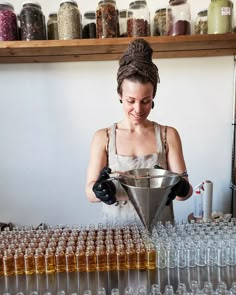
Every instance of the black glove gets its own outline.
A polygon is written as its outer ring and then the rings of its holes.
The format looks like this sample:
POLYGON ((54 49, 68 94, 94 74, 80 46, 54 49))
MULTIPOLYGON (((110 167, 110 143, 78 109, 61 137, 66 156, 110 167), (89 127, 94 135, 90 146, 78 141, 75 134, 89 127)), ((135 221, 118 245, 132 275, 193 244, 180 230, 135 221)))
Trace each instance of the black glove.
POLYGON ((110 178, 109 173, 111 173, 111 169, 107 167, 104 167, 101 171, 99 176, 97 180, 93 186, 93 191, 98 199, 109 205, 114 204, 116 201, 115 195, 116 193, 116 188, 113 182, 111 181, 105 181, 110 178))
POLYGON ((183 197, 183 198, 187 196, 188 192, 189 192, 190 186, 189 182, 182 177, 181 177, 178 183, 174 185, 171 189, 171 191, 168 197, 166 204, 167 206, 171 204, 172 200, 174 200, 176 196, 183 197))
POLYGON ((158 165, 154 165, 154 169, 164 169, 162 167, 158 165))

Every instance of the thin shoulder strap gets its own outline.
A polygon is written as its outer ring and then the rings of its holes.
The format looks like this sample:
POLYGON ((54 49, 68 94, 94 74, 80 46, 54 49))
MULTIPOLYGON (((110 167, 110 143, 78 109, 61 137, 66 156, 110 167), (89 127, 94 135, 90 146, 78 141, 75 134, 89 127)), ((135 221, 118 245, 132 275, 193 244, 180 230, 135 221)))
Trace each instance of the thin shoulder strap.
POLYGON ((112 155, 116 154, 116 123, 115 123, 111 126, 110 133, 110 135, 108 131, 108 134, 109 139, 108 144, 108 154, 112 155))
POLYGON ((167 150, 167 126, 165 126, 164 129, 164 151, 166 154, 167 150))
POLYGON ((162 139, 161 134, 161 130, 160 125, 155 122, 154 121, 154 126, 156 137, 156 141, 157 149, 159 153, 162 153, 163 149, 162 139))

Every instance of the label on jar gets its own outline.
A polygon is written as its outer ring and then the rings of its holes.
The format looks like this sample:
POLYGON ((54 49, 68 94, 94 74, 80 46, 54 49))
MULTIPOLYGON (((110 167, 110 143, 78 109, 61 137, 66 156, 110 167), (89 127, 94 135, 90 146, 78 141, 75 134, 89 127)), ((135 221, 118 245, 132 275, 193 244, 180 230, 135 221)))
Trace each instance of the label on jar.
POLYGON ((222 7, 221 10, 221 15, 223 16, 227 16, 231 15, 231 8, 229 7, 222 7))

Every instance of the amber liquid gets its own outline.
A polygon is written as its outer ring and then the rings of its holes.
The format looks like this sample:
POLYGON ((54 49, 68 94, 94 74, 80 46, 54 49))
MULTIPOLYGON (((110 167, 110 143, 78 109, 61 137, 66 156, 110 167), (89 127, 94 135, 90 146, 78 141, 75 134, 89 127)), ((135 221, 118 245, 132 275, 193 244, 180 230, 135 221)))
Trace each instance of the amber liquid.
POLYGON ((97 254, 96 257, 96 270, 98 271, 102 271, 106 270, 107 265, 106 264, 106 256, 105 252, 100 253, 102 254, 97 254))
POLYGON ((126 265, 128 269, 136 269, 136 262, 137 264, 136 254, 134 250, 130 250, 126 252, 126 265))
POLYGON ((23 274, 25 272, 24 261, 24 257, 22 253, 21 255, 20 255, 16 257, 14 257, 14 258, 15 274, 20 275, 18 274, 23 274))
POLYGON ((116 255, 115 251, 111 251, 113 252, 107 252, 107 270, 116 270, 117 268, 116 255))
POLYGON ((67 255, 66 253, 66 271, 69 272, 74 272, 76 270, 75 255, 73 254, 69 254, 67 255))
POLYGON ((49 255, 45 254, 45 269, 46 273, 51 273, 55 272, 55 262, 54 255, 52 254, 49 255))
POLYGON ((35 273, 35 266, 34 259, 33 255, 25 255, 24 259, 25 271, 26 274, 31 274, 35 273))
POLYGON ((4 274, 3 269, 3 257, 1 253, 0 255, 0 276, 4 274))
POLYGON ((63 254, 56 254, 55 257, 56 271, 59 272, 64 272, 66 269, 66 260, 64 252, 63 254))
POLYGON ((35 255, 35 268, 36 274, 41 274, 45 273, 45 260, 44 255, 35 255))
POLYGON ((125 270, 127 269, 126 258, 126 253, 123 251, 119 252, 118 251, 116 257, 117 259, 117 270, 125 270))
POLYGON ((147 261, 146 251, 143 249, 139 250, 137 252, 137 265, 136 263, 137 269, 143 270, 146 269, 147 261))
POLYGON ((156 267, 156 257, 157 259, 156 254, 157 256, 155 249, 151 249, 151 250, 147 252, 147 268, 150 269, 155 269, 156 267))
POLYGON ((9 276, 14 274, 15 272, 14 264, 14 260, 13 256, 11 257, 5 257, 4 255, 3 260, 3 271, 5 276, 9 276))
POLYGON ((87 272, 91 272, 96 271, 96 260, 95 253, 93 252, 89 253, 86 253, 86 270, 87 272))
POLYGON ((86 260, 85 253, 76 253, 76 269, 79 273, 80 272, 86 271, 86 260))

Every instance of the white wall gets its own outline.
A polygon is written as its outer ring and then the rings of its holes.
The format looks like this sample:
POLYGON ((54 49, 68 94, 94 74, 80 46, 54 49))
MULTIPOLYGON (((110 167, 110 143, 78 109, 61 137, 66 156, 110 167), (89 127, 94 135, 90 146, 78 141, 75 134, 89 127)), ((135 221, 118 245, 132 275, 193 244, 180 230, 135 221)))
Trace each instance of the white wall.
MULTIPOLYGON (((12 222, 19 225, 45 223, 49 224, 68 223, 98 223, 100 216, 100 204, 89 204, 84 193, 90 142, 92 136, 96 129, 108 126, 122 118, 122 112, 116 92, 116 74, 118 67, 118 61, 90 62, 0 65, 0 213, 0 222, 12 222)), ((182 139, 186 163, 192 184, 194 185, 208 178, 214 182, 214 196, 213 209, 229 212, 231 199, 230 183, 231 165, 233 95, 233 57, 166 59, 155 60, 160 72, 161 83, 158 87, 155 107, 150 118, 161 123, 174 126, 178 129, 182 139)), ((180 220, 186 218, 193 208, 193 198, 187 201, 175 203, 176 218, 180 220)), ((46 16, 50 11, 57 10, 59 1, 40 0, 46 16)), ((206 6, 206 0, 191 1, 193 19, 197 12, 206 6)), ((82 12, 96 8, 97 1, 78 1, 82 12)), ((127 0, 116 1, 119 9, 127 7, 127 0)), ((153 12, 158 6, 154 0, 147 1, 153 12)), ((11 0, 18 12, 22 1, 11 0)))

